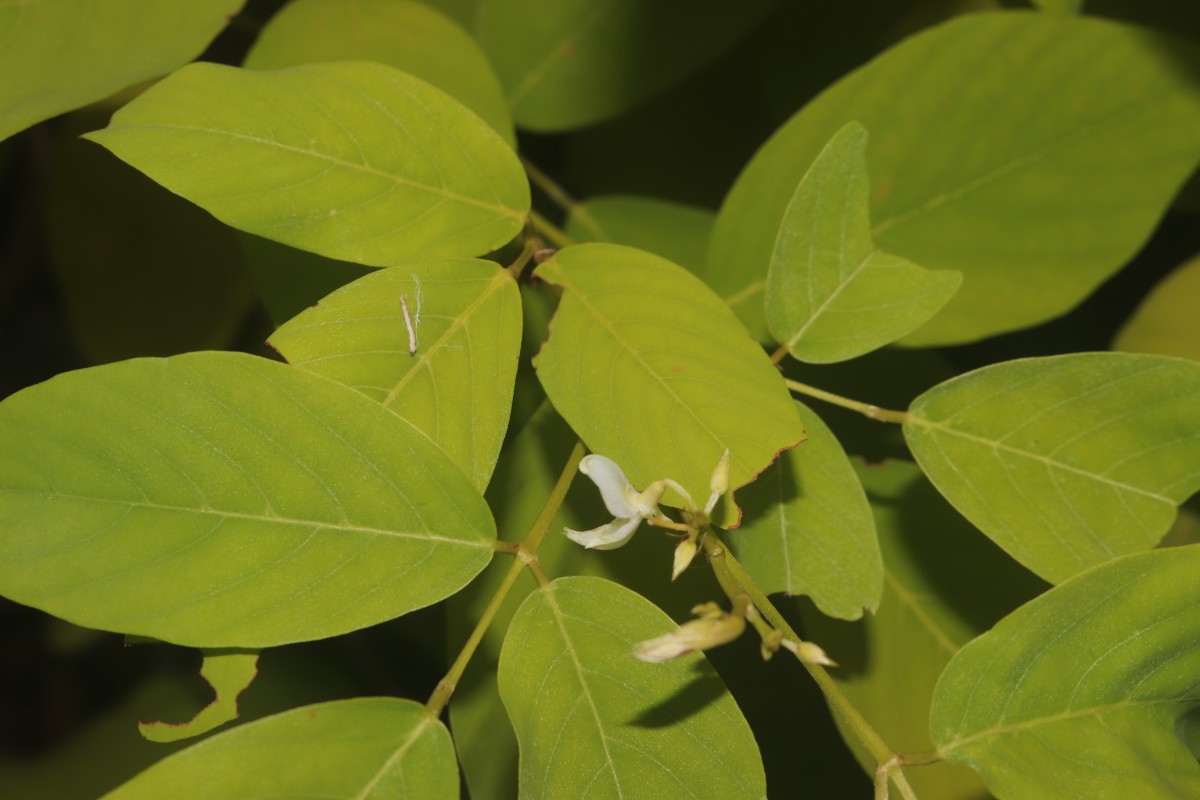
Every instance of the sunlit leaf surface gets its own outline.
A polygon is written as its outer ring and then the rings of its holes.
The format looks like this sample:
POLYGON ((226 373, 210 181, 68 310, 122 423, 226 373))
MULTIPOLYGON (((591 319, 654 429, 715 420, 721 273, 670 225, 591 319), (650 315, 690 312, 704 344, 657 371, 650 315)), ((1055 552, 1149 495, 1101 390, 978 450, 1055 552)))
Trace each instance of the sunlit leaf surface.
POLYGON ((104 797, 108 800, 157 800, 165 797, 202 800, 266 800, 279 797, 336 798, 363 800, 453 800, 459 797, 459 782, 452 741, 447 730, 417 702, 387 698, 360 698, 303 707, 232 729, 167 758, 104 797))
POLYGON ((497 76, 478 44, 461 26, 428 4, 403 0, 358 0, 352 4, 323 0, 292 0, 270 19, 246 57, 244 66, 251 69, 273 69, 301 64, 336 61, 372 61, 387 64, 436 86, 482 117, 510 144, 515 141, 511 116, 497 76))
POLYGON ((792 356, 803 361, 819 363, 847 360, 886 345, 921 326, 951 298, 962 282, 959 272, 930 270, 879 249, 872 240, 868 208, 869 185, 865 159, 867 131, 855 122, 841 128, 821 151, 800 182, 786 208, 771 255, 765 298, 768 327, 775 339, 785 345, 792 356))
POLYGON ((432 438, 471 479, 480 492, 487 486, 507 428, 521 336, 521 306, 519 292, 511 274, 491 262, 473 259, 429 259, 410 262, 371 274, 339 290, 281 327, 269 341, 294 365, 350 385, 382 403, 432 438), (411 323, 417 347, 411 354, 408 328, 411 323), (406 321, 400 300, 403 296, 410 315, 406 321))
POLYGON ((67 373, 8 397, 0 410, 0 594, 79 624, 202 647, 259 647, 332 636, 395 617, 454 593, 490 561, 494 524, 482 498, 436 445, 409 424, 359 392, 302 370, 240 353, 196 353, 165 359, 142 359, 67 373))
POLYGON ((1171 526, 1178 505, 1200 487, 1200 364, 1176 358, 1109 353, 1091 353, 1005 362, 968 373, 931 389, 913 402, 903 430, 914 456, 935 485, 959 511, 1010 554, 1045 579, 1057 583, 1086 568, 1123 554, 1153 547, 1171 526))
POLYGON ((9 0, 0 5, 0 76, 0 140, 37 122, 103 98, 137 82, 162 75, 194 59, 242 8, 245 0, 193 0, 179 4, 147 0, 9 0))
MULTIPOLYGON (((963 644, 986 630, 1010 610, 1047 588, 1045 584, 1020 566, 960 517, 935 491, 911 462, 891 461, 880 464, 856 465, 874 512, 884 564, 883 597, 876 612, 853 624, 833 620, 798 602, 807 637, 821 644, 840 664, 829 674, 890 746, 908 754, 931 751, 928 720, 935 683, 950 658, 963 644)), ((985 800, 990 797, 977 774, 960 764, 941 762, 908 769, 905 774, 921 800, 985 800)), ((877 765, 853 732, 841 725, 843 738, 869 775, 877 765)))
POLYGON ((739 492, 738 499, 743 509, 742 525, 727 538, 740 561, 764 592, 809 595, 823 612, 842 619, 857 619, 877 607, 883 587, 883 575, 874 522, 859 480, 836 438, 819 417, 805 406, 796 404, 807 436, 803 443, 783 453, 757 480, 739 492))
POLYGON ((487 124, 440 90, 386 65, 364 62, 338 62, 261 72, 203 63, 182 68, 116 113, 109 128, 87 135, 125 161, 233 227, 333 258, 380 266, 419 256, 478 255, 505 244, 522 228, 529 201, 528 183, 512 150, 487 124))
POLYGON ((676 626, 664 613, 632 591, 597 577, 560 578, 529 596, 511 624, 499 662, 499 687, 521 745, 521 797, 616 797, 656 799, 670 797, 764 798, 765 780, 754 735, 718 676, 699 653, 661 664, 643 663, 632 656, 635 644, 668 633, 676 626))
MULTIPOLYGON (((616 460, 638 488, 663 477, 679 481, 701 504, 707 496, 710 474, 727 447, 731 452, 731 486, 738 487, 752 480, 779 452, 803 439, 803 428, 781 377, 722 301, 698 279, 668 260, 631 248, 601 243, 568 247, 540 266, 536 274, 566 290, 551 327, 551 336, 534 363, 551 402, 592 450, 616 460)), ((725 524, 736 522, 735 509, 727 509, 725 524)))
POLYGON ((1170 800, 1200 796, 1200 765, 1197 761, 1197 713, 1200 708, 1200 607, 1195 600, 1200 580, 1200 544, 1126 556, 1077 576, 1017 610, 961 650, 951 661, 936 687, 931 718, 931 734, 942 756, 974 766, 997 797, 1034 797, 1056 800, 1137 798, 1170 800))
MULTIPOLYGON (((965 342, 1035 324, 1067 312, 1139 250, 1200 157, 1200 87, 1194 79, 1200 60, 1197 46, 1139 28, 1090 17, 1008 12, 963 15, 905 40, 831 86, 800 111, 761 148, 729 194, 718 216, 710 256, 714 287, 721 296, 740 296, 765 279, 775 236, 795 187, 825 143, 846 123, 858 120, 871 134, 867 160, 871 184, 871 232, 878 247, 928 268, 962 271, 963 287, 939 314, 904 342, 925 345, 965 342)), ((745 302, 736 308, 755 336, 766 335, 760 304, 745 302)))

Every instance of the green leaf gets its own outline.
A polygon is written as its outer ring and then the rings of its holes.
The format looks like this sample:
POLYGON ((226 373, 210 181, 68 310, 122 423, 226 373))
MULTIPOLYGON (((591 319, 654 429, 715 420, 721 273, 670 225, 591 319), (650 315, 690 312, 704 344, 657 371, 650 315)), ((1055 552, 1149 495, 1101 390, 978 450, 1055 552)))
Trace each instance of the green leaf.
POLYGON ((1081 12, 1084 0, 1032 0, 1033 4, 1038 7, 1041 11, 1048 13, 1065 14, 1077 14, 1081 12))
POLYGON ((931 271, 878 249, 872 240, 868 208, 869 187, 866 163, 867 130, 857 123, 850 123, 836 132, 801 180, 785 210, 771 256, 765 298, 768 326, 773 336, 798 360, 820 363, 848 360, 884 346, 920 327, 950 299, 963 281, 960 272, 931 271))
POLYGON ((763 592, 810 595, 819 608, 828 615, 849 620, 862 618, 864 609, 874 611, 878 606, 883 588, 883 568, 872 515, 860 482, 837 439, 816 414, 800 403, 796 404, 808 439, 784 453, 738 496, 744 512, 741 526, 728 537, 728 543, 763 592))
POLYGON ((384 621, 441 599, 458 590, 490 561, 495 526, 482 499, 462 474, 426 436, 372 400, 335 382, 281 364, 242 354, 213 352, 124 362, 61 375, 8 397, 0 410, 0 594, 81 625, 131 633, 198 647, 262 647, 332 636, 384 621))
POLYGON ((979 369, 933 388, 913 401, 904 430, 911 451, 939 491, 968 519, 1025 566, 1055 584, 1084 569, 1126 553, 1153 547, 1173 523, 1177 506, 1200 487, 1200 363, 1165 357, 1106 353, 1093 353, 1011 361, 979 369))
MULTIPOLYGON (((854 624, 831 620, 804 603, 797 603, 807 636, 825 648, 840 664, 830 675, 888 744, 901 752, 916 753, 932 750, 927 721, 935 683, 952 655, 969 640, 985 631, 1011 609, 1040 593, 1047 587, 971 527, 934 490, 913 463, 890 461, 876 465, 855 464, 875 516, 884 566, 884 593, 877 612, 854 624)), ((928 800, 982 800, 988 796, 977 773, 958 764, 940 762, 905 771, 918 797, 928 800)), ((843 738, 870 775, 877 765, 854 733, 842 726, 843 738)))
POLYGON ((373 272, 375 268, 333 259, 290 247, 256 236, 238 233, 238 237, 247 267, 261 300, 273 323, 278 327, 342 286, 373 272))
POLYGON ((0 74, 7 77, 0 84, 0 139, 4 139, 37 122, 96 101, 137 82, 165 74, 198 56, 243 5, 245 0, 198 0, 184 4, 166 4, 152 0, 128 0, 98 4, 89 0, 27 0, 0 4, 0 74))
POLYGON ((247 724, 203 741, 155 765, 104 797, 108 800, 155 800, 166 797, 211 800, 248 800, 252 798, 304 797, 456 799, 459 795, 458 777, 452 741, 446 728, 415 701, 388 698, 358 698, 303 707, 247 724))
POLYGON ((333 258, 379 266, 421 256, 474 256, 505 244, 522 228, 529 201, 528 183, 513 151, 491 128, 440 90, 383 64, 356 62, 307 65, 265 73, 198 62, 179 70, 116 113, 109 128, 87 135, 127 162, 233 227, 333 258))
POLYGON ((188 721, 181 723, 170 723, 162 722, 138 723, 139 732, 148 740, 163 743, 172 742, 202 735, 238 717, 238 697, 257 676, 259 651, 255 650, 205 650, 200 674, 213 690, 216 698, 188 721))
MULTIPOLYGON (((747 484, 771 462, 778 452, 799 442, 805 433, 781 376, 725 305, 701 281, 671 262, 643 251, 611 244, 586 244, 565 248, 540 266, 536 274, 566 290, 552 324, 552 334, 534 363, 550 401, 592 451, 613 458, 639 488, 663 477, 679 481, 701 504, 707 496, 710 474, 727 447, 731 453, 731 487, 747 484)), ((736 510, 727 507, 724 527, 736 522, 736 510)))
POLYGON ((720 0, 660 0, 650 4, 633 0, 563 0, 550 4, 533 0, 481 0, 476 25, 478 38, 498 71, 518 127, 550 133, 589 125, 618 115, 638 105, 715 60, 753 29, 775 4, 769 0, 750 0, 740 3, 735 14, 720 0))
MULTIPOLYGON (((585 529, 596 525, 608 514, 592 482, 575 479, 538 552, 539 563, 549 575, 594 575, 614 580, 650 599, 668 612, 683 617, 699 594, 711 591, 711 575, 704 567, 686 571, 674 582, 667 582, 676 539, 646 531, 618 550, 600 553, 583 549, 561 533, 563 528, 585 529)), ((518 744, 496 686, 496 669, 504 637, 510 621, 527 594, 537 588, 533 582, 522 577, 507 595, 460 681, 450 706, 451 724, 462 767, 474 800, 506 800, 517 797, 518 744)), ((519 543, 534 523, 578 438, 547 402, 539 410, 506 447, 487 494, 502 540, 519 543)), ((467 587, 448 600, 449 618, 448 654, 453 659, 489 604, 509 565, 498 561, 467 587)))
MULTIPOLYGON (((871 234, 881 248, 932 269, 954 269, 963 272, 963 288, 933 320, 903 341, 912 346, 964 342, 1036 324, 1068 311, 1131 258, 1147 238, 1200 157, 1200 91, 1192 78, 1200 61, 1196 47, 1156 33, 1095 18, 1026 13, 966 14, 905 40, 832 86, 801 110, 760 149, 728 195, 716 223, 710 255, 714 289, 724 297, 752 291, 766 276, 776 235, 795 187, 825 143, 846 123, 857 119, 872 133, 867 158, 872 183, 871 234)), ((736 308, 756 337, 767 334, 755 303, 748 300, 736 308)))
POLYGON ((431 438, 468 475, 478 492, 486 488, 505 436, 511 404, 521 336, 521 300, 512 275, 489 261, 459 258, 415 261, 374 273, 340 289, 281 327, 269 340, 293 365, 352 386, 403 417, 431 438), (412 355, 400 298, 404 296, 418 344, 412 355))
POLYGON ((1200 317, 1196 312, 1196 298, 1200 296, 1200 255, 1186 262, 1157 284, 1122 328, 1113 343, 1113 349, 1131 352, 1152 353, 1182 357, 1200 361, 1200 317))
POLYGON ((497 76, 479 45, 462 27, 441 12, 421 3, 392 0, 359 0, 353 4, 330 3, 325 0, 293 0, 270 19, 246 57, 244 66, 250 69, 271 69, 318 62, 345 61, 371 61, 387 64, 439 88, 487 121, 511 146, 516 142, 507 102, 497 76))
POLYGON ((715 215, 710 210, 647 197, 619 195, 589 198, 571 207, 564 230, 576 241, 612 242, 638 248, 661 256, 694 272, 703 266, 715 215))
POLYGON ((635 644, 668 633, 676 627, 669 617, 634 592, 597 577, 560 578, 532 594, 520 608, 507 634, 499 664, 499 688, 521 745, 521 797, 614 796, 628 798, 700 797, 764 798, 765 780, 754 736, 734 701, 702 655, 694 654, 663 664, 642 663, 631 656, 635 644))
POLYGON ((980 771, 989 788, 999 797, 1076 798, 1183 798, 1200 796, 1200 765, 1185 738, 1198 709, 1197 677, 1200 673, 1200 610, 1195 590, 1200 583, 1200 544, 1128 556, 1088 571, 1018 609, 957 653, 936 686, 931 718, 931 733, 943 758, 968 763, 980 771))
POLYGON ((49 179, 45 186, 45 227, 50 262, 67 312, 75 347, 88 363, 101 363, 137 356, 164 356, 193 350, 230 347, 252 309, 253 292, 234 233, 201 210, 171 194, 77 137, 108 118, 108 112, 88 110, 68 116, 52 153, 49 179))

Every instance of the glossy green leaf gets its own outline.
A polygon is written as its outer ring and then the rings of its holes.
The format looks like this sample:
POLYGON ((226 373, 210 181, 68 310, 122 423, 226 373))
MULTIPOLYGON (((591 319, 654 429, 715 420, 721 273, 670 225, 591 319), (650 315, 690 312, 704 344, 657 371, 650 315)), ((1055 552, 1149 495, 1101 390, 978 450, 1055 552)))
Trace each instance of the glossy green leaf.
POLYGON ((510 144, 515 144, 513 124, 499 80, 479 45, 460 25, 429 5, 403 0, 359 0, 353 4, 313 0, 293 0, 270 19, 246 57, 244 66, 251 69, 272 69, 302 64, 336 61, 372 61, 386 64, 408 73, 444 91, 483 118, 510 144))
POLYGON ((410 798, 414 800, 452 800, 459 797, 457 767, 449 731, 417 702, 388 698, 361 698, 302 707, 248 724, 205 740, 160 762, 104 797, 109 800, 156 800, 163 798, 218 800, 250 800, 286 797, 361 798, 410 798))
MULTIPOLYGON (((921 753, 933 749, 927 724, 935 683, 952 655, 966 642, 985 631, 1011 609, 1046 589, 1046 585, 1014 562, 958 515, 909 462, 890 461, 876 465, 856 465, 874 513, 884 565, 884 593, 877 612, 854 624, 834 621, 805 604, 798 604, 807 636, 827 650, 840 664, 830 675, 886 742, 903 753, 921 753)), ((983 800, 988 796, 977 773, 958 764, 941 762, 907 770, 906 776, 921 800, 983 800)), ((870 775, 877 766, 853 732, 842 727, 843 738, 870 775)))
POLYGON ((867 130, 855 122, 842 127, 822 150, 799 183, 786 208, 771 255, 765 298, 768 327, 776 340, 784 344, 793 358, 818 364, 847 360, 887 345, 921 326, 951 298, 962 282, 961 274, 950 270, 931 271, 879 249, 872 240, 868 207, 869 184, 866 163, 867 130))
MULTIPOLYGON (((727 447, 731 454, 731 487, 746 485, 784 449, 803 439, 803 428, 782 378, 725 305, 701 281, 673 263, 640 250, 611 244, 586 244, 564 248, 537 269, 540 277, 565 289, 564 297, 551 324, 551 335, 535 362, 541 382, 555 407, 593 452, 613 458, 639 488, 662 477, 676 480, 703 504, 711 473, 727 447)), ((726 508, 725 527, 736 522, 736 509, 726 508)))
POLYGON ((614 117, 649 99, 722 55, 758 24, 774 4, 769 0, 748 0, 739 4, 735 14, 722 0, 660 0, 650 4, 635 0, 559 0, 551 5, 534 0, 481 0, 476 25, 478 38, 498 71, 519 128, 548 132, 581 127, 614 117))
POLYGON ((785 452, 752 483, 737 494, 743 509, 742 525, 727 538, 739 560, 764 592, 811 596, 823 613, 849 621, 862 617, 864 609, 874 611, 878 606, 883 586, 883 570, 873 517, 860 483, 839 442, 822 420, 806 406, 796 403, 807 437, 803 443, 785 452))
MULTIPOLYGON (((871 184, 871 233, 879 247, 929 268, 961 270, 964 286, 935 318, 903 341, 914 346, 963 342, 1031 325, 1058 316, 1078 303, 1138 251, 1200 158, 1200 91, 1193 77, 1200 62, 1196 47, 1149 31, 1095 18, 1018 12, 965 14, 907 39, 830 87, 793 117, 758 152, 727 197, 714 229, 710 266, 714 290, 727 297, 751 291, 765 278, 777 231, 795 187, 821 148, 847 122, 858 120, 872 133, 867 158, 871 184)), ((738 305, 739 315, 757 337, 767 333, 756 303, 738 305)))
POLYGON ((164 356, 193 350, 229 348, 252 309, 253 290, 242 259, 235 233, 200 209, 178 198, 77 136, 107 120, 109 111, 91 109, 68 116, 53 151, 44 202, 46 237, 50 263, 65 306, 76 349, 88 363, 101 363, 139 356, 164 356))
POLYGON ((0 75, 6 76, 0 84, 0 140, 37 122, 103 98, 137 82, 167 73, 198 56, 243 5, 245 0, 197 0, 183 4, 167 4, 151 0, 126 0, 98 3, 88 0, 11 0, 0 5, 0 75))
POLYGON ((569 211, 565 231, 578 242, 609 242, 631 246, 659 255, 694 272, 704 264, 713 222, 715 215, 709 210, 658 199, 637 196, 612 195, 588 199, 573 206, 569 211))
POLYGON ((521 299, 512 275, 492 262, 473 259, 430 259, 410 262, 373 273, 337 291, 278 329, 269 342, 294 365, 352 386, 391 409, 434 440, 467 475, 480 493, 486 488, 506 433, 521 337, 521 299), (399 299, 405 297, 418 348, 411 354, 408 328, 399 299))
POLYGON ((138 722, 139 732, 148 740, 161 743, 172 742, 202 735, 238 717, 238 697, 257 676, 259 651, 255 650, 209 650, 204 653, 200 674, 213 690, 215 696, 213 701, 189 720, 181 723, 155 722, 138 722))
POLYGON ((997 797, 1174 799, 1200 796, 1200 765, 1186 738, 1200 708, 1196 677, 1200 674, 1200 610, 1195 590, 1200 583, 1200 544, 1128 556, 1088 571, 1018 609, 957 653, 936 685, 930 731, 942 757, 974 766, 997 797))
POLYGON ((1106 353, 1091 353, 1005 362, 968 373, 929 390, 914 401, 903 429, 913 455, 937 488, 967 518, 1015 558, 1042 577, 1055 584, 1088 567, 1126 553, 1153 547, 1170 527, 1179 505, 1200 487, 1200 363, 1165 357, 1106 353))
POLYGON ((333 258, 379 266, 421 256, 477 255, 505 244, 522 228, 529 201, 528 184, 513 151, 489 126, 442 91, 390 67, 365 61, 308 65, 263 73, 212 64, 193 64, 174 73, 116 113, 109 128, 87 135, 127 162, 233 227, 333 258))
POLYGON ((1200 361, 1200 317, 1197 313, 1197 300, 1200 296, 1200 256, 1196 256, 1178 268, 1157 284, 1122 328, 1113 343, 1113 349, 1130 352, 1152 353, 1175 356, 1200 361))
POLYGON ((494 524, 481 496, 428 437, 362 394, 305 371, 243 354, 213 352, 124 362, 65 374, 12 395, 0 407, 0 594, 84 626, 143 635, 199 647, 262 647, 332 636, 383 621, 434 602, 460 589, 490 561, 494 524))
POLYGON ((561 578, 529 595, 511 624, 501 654, 498 679, 501 694, 521 746, 521 797, 571 797, 610 796, 628 798, 694 797, 764 798, 765 778, 752 732, 719 678, 699 653, 661 664, 647 664, 632 657, 635 644, 667 633, 677 627, 664 613, 632 591, 598 577, 561 578))

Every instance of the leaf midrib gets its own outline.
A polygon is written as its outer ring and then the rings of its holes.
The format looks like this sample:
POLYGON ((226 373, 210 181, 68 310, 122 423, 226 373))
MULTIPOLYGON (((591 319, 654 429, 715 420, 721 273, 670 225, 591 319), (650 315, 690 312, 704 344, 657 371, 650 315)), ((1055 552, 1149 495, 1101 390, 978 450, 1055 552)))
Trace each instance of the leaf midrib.
POLYGON ((599 735, 607 766, 611 774, 618 798, 624 798, 616 765, 608 746, 608 738, 596 704, 585 679, 585 671, 568 632, 564 614, 558 605, 553 586, 543 589, 547 604, 554 616, 565 646, 565 650, 571 658, 581 690, 590 710, 599 735))
POLYGON ((417 374, 423 366, 427 366, 432 370, 431 360, 435 352, 448 343, 456 332, 465 326, 468 319, 481 308, 485 301, 490 297, 512 277, 507 270, 499 269, 489 283, 470 305, 457 316, 443 334, 430 346, 424 347, 409 370, 399 379, 381 403, 389 408, 403 389, 417 374))
POLYGON ((1172 507, 1176 505, 1171 499, 1160 494, 1059 461, 1043 455, 1004 444, 999 441, 968 433, 922 417, 915 411, 910 409, 907 422, 932 431, 936 431, 1016 456, 1027 458, 1044 464, 1048 467, 1062 470, 1122 490, 1141 495, 1166 504, 1172 507))
POLYGON ((962 738, 952 739, 945 744, 938 746, 938 753, 945 755, 973 742, 1024 730, 1031 730, 1041 726, 1072 719, 1104 714, 1126 708, 1147 707, 1168 704, 1176 704, 1200 701, 1200 695, 1185 695, 1180 697, 1160 698, 1141 700, 1128 699, 1112 703, 1075 710, 1069 710, 1050 715, 1007 724, 1002 723, 962 738))
POLYGON ((230 519, 236 519, 275 524, 385 536, 393 538, 410 539, 491 549, 491 543, 485 540, 461 539, 429 533, 398 531, 358 525, 344 525, 323 521, 224 510, 213 508, 200 508, 142 501, 132 501, 98 497, 61 492, 48 492, 30 489, 6 488, 1 489, 5 493, 19 493, 39 496, 45 498, 57 498, 133 508, 143 508, 183 514, 210 515, 230 519))
POLYGON ((402 759, 434 720, 431 714, 426 711, 420 718, 409 735, 388 758, 371 779, 352 800, 365 800, 395 763, 402 759))
POLYGON ((110 127, 87 137, 102 142, 108 132, 114 132, 147 129, 159 129, 216 135, 277 149, 327 162, 335 166, 393 181, 397 184, 428 192, 452 201, 484 209, 523 222, 526 215, 522 212, 500 205, 476 199, 447 189, 426 184, 366 165, 347 161, 328 154, 287 144, 274 140, 223 130, 200 127, 159 123, 127 123, 110 127))

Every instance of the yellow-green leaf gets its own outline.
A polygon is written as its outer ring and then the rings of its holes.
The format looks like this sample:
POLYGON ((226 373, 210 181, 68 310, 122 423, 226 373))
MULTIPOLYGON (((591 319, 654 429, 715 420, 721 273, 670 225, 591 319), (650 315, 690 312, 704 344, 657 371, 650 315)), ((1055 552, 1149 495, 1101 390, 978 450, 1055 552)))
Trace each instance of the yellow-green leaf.
POLYGON ((1200 701, 1196 680, 1200 672, 1200 610, 1195 591, 1200 582, 1200 544, 1126 556, 1081 574, 1015 611, 957 653, 937 683, 931 715, 931 733, 941 757, 975 766, 995 796, 1075 800, 1079 798, 1165 800, 1200 796, 1200 766, 1197 762, 1194 724, 1200 701))
POLYGON ((727 537, 739 560, 764 592, 810 596, 821 611, 835 617, 852 620, 877 608, 883 588, 883 571, 874 522, 863 489, 839 442, 821 419, 807 407, 796 403, 807 436, 803 443, 786 451, 752 483, 737 494, 743 509, 742 524, 727 537))
MULTIPOLYGON (((913 346, 965 342, 1049 320, 1076 305, 1139 250, 1200 158, 1200 86, 1192 79, 1200 63, 1200 47, 1162 34, 1093 17, 1003 12, 962 15, 908 38, 834 84, 796 114, 758 151, 725 200, 714 229, 709 276, 719 295, 738 296, 765 278, 776 233, 795 187, 821 148, 844 124, 857 119, 872 133, 866 160, 872 184, 871 233, 881 249, 930 268, 962 271, 963 287, 935 318, 902 341, 913 346)), ((763 316, 754 303, 739 304, 739 315, 756 336, 766 337, 763 316)))
POLYGON ((522 228, 528 208, 529 188, 515 154, 492 128, 439 89, 385 65, 365 62, 338 62, 261 72, 201 63, 182 68, 117 112, 108 128, 87 135, 124 160, 234 227, 329 257, 378 266, 422 256, 478 255, 505 244, 522 228))
POLYGON ((850 123, 835 133, 800 181, 787 206, 772 250, 765 297, 768 326, 775 339, 785 345, 792 356, 802 361, 826 363, 851 359, 886 345, 921 326, 951 298, 961 284, 961 274, 950 270, 931 271, 879 249, 872 239, 868 207, 869 188, 866 161, 867 132, 859 123, 850 123))
POLYGON ((479 45, 460 25, 430 5, 404 0, 358 0, 352 4, 323 0, 292 0, 270 19, 246 57, 244 66, 251 69, 273 69, 301 64, 336 61, 371 61, 387 64, 438 87, 484 119, 510 144, 516 144, 512 120, 500 82, 479 45))
POLYGON ((0 594, 84 626, 137 634, 190 646, 255 648, 327 637, 375 624, 437 601, 458 590, 490 562, 495 529, 486 504, 462 473, 423 433, 359 392, 306 371, 248 355, 211 352, 131 361, 67 373, 12 395, 0 407, 0 594))
POLYGON ((459 783, 453 745, 448 731, 417 702, 391 698, 359 698, 302 707, 234 728, 168 757, 105 796, 105 800, 158 800, 169 797, 181 800, 240 800, 288 797, 328 798, 454 800, 459 797, 459 783))
POLYGON ((763 798, 766 790, 761 760, 750 728, 723 684, 701 654, 693 654, 665 663, 647 664, 632 657, 635 644, 669 633, 676 625, 650 602, 622 586, 598 577, 559 578, 527 597, 510 625, 500 657, 498 684, 521 746, 520 779, 522 797, 614 797, 655 799, 673 797, 763 798))
POLYGON ((138 727, 141 734, 148 740, 161 743, 172 742, 202 735, 238 717, 238 697, 257 676, 259 651, 255 650, 226 650, 205 650, 199 675, 211 686, 215 696, 213 701, 202 709, 191 719, 183 723, 153 722, 139 722, 138 727))
POLYGON ((197 57, 243 5, 245 0, 191 0, 185 3, 164 3, 157 0, 11 0, 0 5, 0 76, 0 140, 37 122, 103 98, 137 82, 164 74, 197 57))
POLYGON ((1086 568, 1126 553, 1152 548, 1170 528, 1178 506, 1200 487, 1200 363, 1167 357, 1109 353, 1090 353, 1004 362, 966 374, 931 389, 913 401, 903 430, 911 450, 931 481, 958 510, 1011 555, 1046 580, 1057 583, 1086 568))
POLYGON ((1176 356, 1200 361, 1200 316, 1197 312, 1197 303, 1200 298, 1200 255, 1183 264, 1156 285, 1119 332, 1112 346, 1116 350, 1176 356))
POLYGON ((521 300, 512 274, 488 261, 462 258, 413 261, 374 273, 338 290, 278 329, 269 341, 294 365, 352 386, 403 417, 435 441, 466 474, 479 492, 486 488, 507 430, 521 338, 521 300), (410 354, 409 323, 416 341, 416 351, 410 354), (406 322, 401 301, 402 296, 410 314, 406 322))
MULTIPOLYGON (((803 427, 780 374, 719 297, 686 270, 662 258, 632 248, 608 244, 585 244, 565 248, 540 266, 536 274, 566 290, 551 326, 551 335, 535 362, 540 379, 553 405, 592 450, 615 460, 639 488, 664 477, 678 481, 702 504, 709 493, 709 476, 727 448, 731 454, 731 487, 747 484, 782 451, 803 439, 803 427)), ((735 524, 736 509, 728 507, 721 524, 735 524)))

